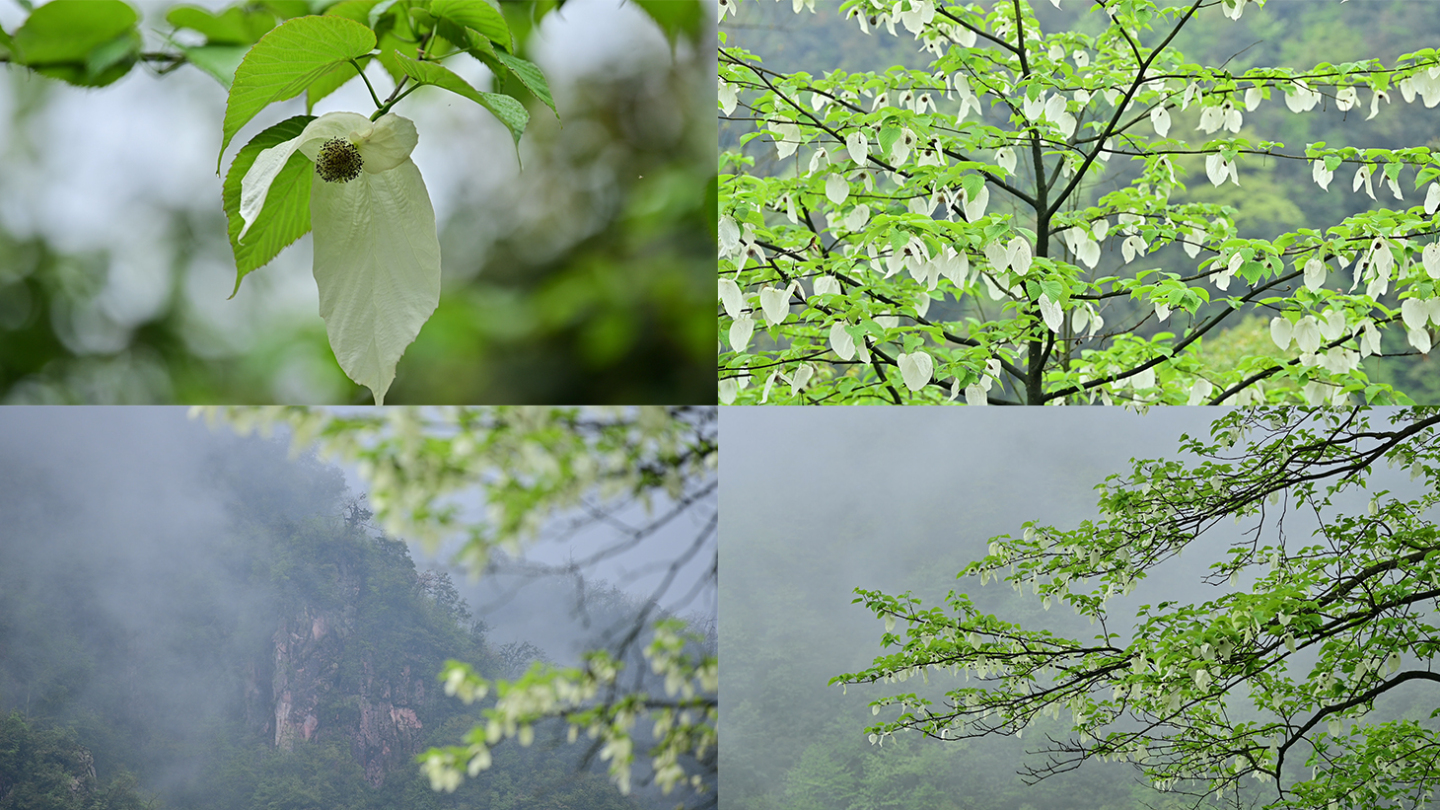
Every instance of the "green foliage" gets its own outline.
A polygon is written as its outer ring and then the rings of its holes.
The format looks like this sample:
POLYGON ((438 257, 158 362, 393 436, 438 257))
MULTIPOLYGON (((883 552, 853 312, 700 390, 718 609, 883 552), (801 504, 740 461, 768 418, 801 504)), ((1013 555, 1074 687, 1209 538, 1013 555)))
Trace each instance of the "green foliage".
MULTIPOLYGON (((493 6, 481 0, 433 0, 429 7, 429 13, 437 20, 446 21, 480 35, 495 45, 508 51, 515 51, 515 44, 503 15, 493 6)), ((458 45, 464 45, 468 43, 451 40, 458 45)))
MULTIPOLYGON (((603 502, 617 497, 652 507, 663 497, 678 512, 714 496, 719 450, 715 409, 678 407, 613 410, 558 408, 475 408, 346 415, 311 409, 215 409, 243 432, 284 420, 299 447, 315 443, 324 451, 357 461, 371 480, 375 514, 387 529, 437 545, 450 534, 463 531, 467 541, 453 555, 472 570, 484 571, 496 547, 516 554, 550 523, 599 493, 603 502), (488 521, 478 526, 464 519, 454 504, 454 493, 484 486, 488 521)), ((626 663, 602 648, 585 652, 583 667, 558 667, 539 661, 515 680, 492 680, 462 658, 447 661, 441 676, 447 693, 469 705, 495 693, 496 703, 464 737, 465 744, 430 749, 421 756, 422 767, 436 790, 455 791, 465 777, 493 766, 492 746, 511 736, 528 748, 541 724, 558 718, 568 725, 572 743, 581 730, 595 740, 621 793, 629 793, 638 719, 654 719, 651 769, 666 794, 679 784, 702 790, 705 778, 693 766, 715 756, 719 660, 699 636, 678 619, 666 618, 654 622, 642 656, 650 671, 663 680, 664 698, 653 688, 623 689, 619 676, 626 663)))
POLYGON ((309 211, 312 164, 301 153, 292 154, 284 168, 272 183, 264 204, 251 229, 254 234, 242 244, 238 237, 245 224, 239 214, 242 179, 261 151, 297 137, 314 117, 296 116, 271 127, 258 134, 238 152, 225 178, 223 189, 223 205, 228 221, 228 233, 237 268, 236 293, 244 276, 267 263, 284 248, 310 231, 309 211))
POLYGON ((217 166, 235 133, 269 104, 297 96, 336 67, 368 53, 375 47, 375 34, 363 25, 340 17, 301 17, 286 22, 268 33, 249 51, 239 67, 229 93, 224 120, 222 144, 217 166))
POLYGON ((259 8, 237 6, 216 14, 204 8, 180 5, 172 8, 166 13, 165 20, 178 28, 187 28, 205 35, 208 45, 232 45, 241 46, 254 44, 276 25, 276 19, 270 12, 259 8))
MULTIPOLYGON (((307 455, 291 460, 283 443, 215 439, 212 462, 202 467, 200 492, 224 504, 223 536, 178 536, 176 541, 197 548, 195 563, 167 572, 134 571, 111 590, 143 592, 146 613, 119 618, 95 584, 125 575, 104 553, 111 543, 132 538, 77 532, 58 515, 78 512, 96 493, 74 491, 73 480, 37 474, 30 459, 6 457, 0 467, 0 518, 29 543, 0 545, 0 701, 28 713, 0 721, 0 807, 4 810, 136 810, 149 805, 181 810, 327 810, 338 806, 359 810, 458 810, 479 805, 525 810, 636 807, 599 774, 583 773, 576 749, 555 750, 564 730, 538 723, 536 745, 497 752, 495 768, 452 795, 436 796, 408 758, 393 763, 381 787, 357 762, 354 748, 362 707, 391 703, 413 710, 421 722, 416 745, 450 742, 474 722, 473 712, 431 684, 448 656, 462 656, 486 674, 500 674, 503 661, 489 646, 447 573, 417 571, 406 544, 373 532, 361 501, 348 500, 343 474, 307 455), (291 689, 307 678, 319 689, 319 725, 313 741, 296 740, 291 751, 277 747, 272 723, 277 695, 263 694, 279 627, 308 629, 321 614, 330 622, 322 639, 304 636, 318 670, 288 672, 291 689)), ((173 514, 147 516, 143 525, 163 536, 173 514)), ((535 649, 520 643, 511 656, 535 649)))
POLYGON ((134 777, 123 771, 104 785, 97 782, 92 755, 81 743, 73 729, 28 720, 18 712, 12 712, 0 722, 0 810, 143 810, 151 806, 137 791, 134 777))
POLYGON ((126 74, 138 59, 141 41, 137 27, 138 15, 121 0, 58 0, 38 7, 14 33, 10 47, 14 59, 41 74, 81 86, 97 87, 110 84, 126 74))
MULTIPOLYGON (((778 44, 747 25, 722 47, 720 107, 728 120, 721 201, 722 402, 948 402, 1118 402, 1132 405, 1265 402, 1406 402, 1408 396, 1370 378, 1365 356, 1410 360, 1431 348, 1428 315, 1440 253, 1427 253, 1439 199, 1427 129, 1386 104, 1432 97, 1433 49, 1415 48, 1418 25, 1391 64, 1372 59, 1353 32, 1391 17, 1434 25, 1433 9, 1398 3, 1377 17, 1351 4, 1134 2, 1106 6, 1107 14, 1081 14, 1073 4, 999 3, 992 8, 918 0, 897 5, 857 0, 796 17, 795 30, 843 18, 878 42, 854 73, 841 48, 821 52, 803 35, 778 44), (1278 362, 1265 351, 1222 369, 1211 366, 1198 346, 1238 320, 1235 314, 1264 314, 1277 322, 1274 343, 1301 351, 1278 362), (1378 115, 1360 149, 1352 123, 1378 115), (1413 187, 1425 201, 1377 199, 1374 185, 1397 198, 1413 187), (1380 333, 1402 333, 1405 343, 1382 352, 1380 333), (1402 326, 1394 308, 1404 300, 1416 301, 1402 326), (1320 113, 1321 94, 1348 118, 1320 113), (896 53, 913 36, 923 57, 896 53), (1345 188, 1321 195, 1336 170, 1345 188), (1252 37, 1275 45, 1235 51, 1252 37), (734 44, 766 42, 758 56, 734 44)), ((725 3, 721 8, 776 19, 754 3, 725 3)))
POLYGON ((528 114, 520 103, 512 98, 497 94, 478 91, 450 70, 436 63, 417 61, 396 53, 393 63, 401 72, 419 84, 433 85, 474 101, 493 113, 511 131, 518 152, 519 140, 528 122, 528 114))
POLYGON ((692 40, 697 40, 701 34, 705 21, 705 10, 702 6, 700 0, 633 0, 644 12, 660 26, 673 45, 682 34, 692 40))
MULTIPOLYGON (((447 257, 446 294, 395 382, 400 396, 417 401, 690 402, 714 397, 706 359, 711 348, 702 264, 710 267, 714 208, 698 191, 712 176, 707 163, 714 137, 690 137, 705 122, 687 101, 709 89, 685 74, 703 59, 691 65, 633 65, 573 94, 576 117, 600 124, 550 131, 540 167, 527 165, 526 196, 543 204, 507 207, 499 216, 467 210, 457 212, 455 232, 441 238, 463 250, 447 257), (494 227, 477 242, 471 216, 497 222, 523 211, 535 230, 494 227), (602 166, 607 179, 599 187, 585 179, 602 166)), ((560 115, 547 79, 525 52, 530 32, 558 3, 423 2, 269 0, 210 10, 184 4, 165 9, 166 30, 143 51, 134 11, 117 0, 41 4, 13 37, 0 32, 0 61, 88 85, 115 80, 139 63, 161 76, 190 63, 227 89, 227 114, 222 123, 222 154, 246 121, 263 121, 267 103, 305 94, 308 111, 377 58, 395 80, 393 88, 375 87, 377 106, 389 111, 418 84, 398 66, 405 57, 421 64, 411 68, 483 105, 518 139, 524 129, 536 130, 527 110, 532 98, 560 115), (441 62, 461 58, 461 52, 484 63, 496 77, 490 93, 465 87, 441 62)), ((4 386, 10 392, 19 377, 30 378, 18 396, 135 401, 295 401, 299 398, 360 401, 364 395, 337 367, 320 323, 277 323, 276 308, 231 308, 244 325, 189 310, 188 285, 177 281, 160 313, 117 330, 114 350, 78 349, 65 333, 71 306, 94 291, 80 284, 39 278, 55 262, 9 262, 0 318, 7 347, 4 386), (35 282, 12 286, 15 275, 35 282)), ((226 228, 190 210, 176 210, 166 223, 165 238, 180 255, 153 265, 175 273, 208 252, 204 237, 226 228)), ((241 279, 291 241, 303 218, 269 214, 246 234, 258 248, 233 250, 241 279)), ((672 36, 699 37, 700 0, 675 0, 656 21, 672 36)), ((108 272, 85 257, 85 276, 108 272)), ((242 164, 232 164, 226 177, 243 178, 242 164)))
POLYGON ((1430 753, 1440 736, 1433 709, 1406 702, 1401 686, 1440 680, 1431 670, 1439 646, 1434 622, 1440 555, 1433 515, 1440 498, 1439 414, 1432 408, 1386 412, 1266 408, 1231 412, 1215 421, 1208 439, 1181 437, 1179 460, 1135 460, 1129 476, 1112 475, 1098 488, 1101 519, 1068 530, 1027 523, 1021 535, 992 538, 987 555, 963 568, 959 577, 1004 582, 1044 610, 1063 605, 1097 626, 1090 639, 982 610, 967 593, 951 591, 942 607, 926 608, 921 597, 857 589, 859 601, 885 622, 884 653, 863 671, 836 677, 831 683, 898 683, 963 675, 973 683, 945 688, 941 700, 923 686, 872 702, 876 714, 898 708, 898 716, 870 727, 872 744, 913 729, 943 741, 1022 735, 1041 722, 1059 722, 1067 732, 1046 734, 1038 752, 1047 758, 1024 772, 1044 779, 1092 760, 1134 762, 1154 788, 1200 797, 1212 795, 1286 810, 1386 806, 1402 795, 1429 797, 1438 785, 1430 753), (1225 517, 1252 524, 1199 579, 1225 591, 1200 604, 1165 601, 1135 607, 1133 629, 1121 631, 1107 602, 1128 596, 1145 578, 1195 545, 1225 517), (1423 481, 1407 487, 1379 471, 1382 460, 1423 481), (1291 509, 1313 519, 1311 538, 1298 537, 1291 509))

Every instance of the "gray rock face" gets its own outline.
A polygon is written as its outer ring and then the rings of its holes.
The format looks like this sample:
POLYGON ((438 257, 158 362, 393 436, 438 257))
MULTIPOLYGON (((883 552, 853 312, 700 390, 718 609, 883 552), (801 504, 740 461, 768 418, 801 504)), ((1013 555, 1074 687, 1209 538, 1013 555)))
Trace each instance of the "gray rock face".
POLYGON ((396 668, 377 661, 371 647, 356 637, 353 605, 332 611, 305 605, 292 615, 281 619, 270 641, 267 654, 251 663, 244 686, 248 724, 280 748, 292 751, 297 741, 343 739, 373 787, 380 787, 391 769, 409 767, 420 747, 423 724, 421 717, 427 697, 426 678, 404 665, 391 675, 379 674, 396 668))

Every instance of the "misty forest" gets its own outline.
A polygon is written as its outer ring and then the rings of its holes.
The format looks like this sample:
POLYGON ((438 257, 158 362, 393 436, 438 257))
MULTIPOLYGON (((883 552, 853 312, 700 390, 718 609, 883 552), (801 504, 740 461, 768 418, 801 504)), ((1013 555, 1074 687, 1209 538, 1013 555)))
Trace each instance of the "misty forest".
MULTIPOLYGON (((379 530, 356 479, 311 455, 293 455, 284 439, 238 438, 224 427, 211 430, 177 410, 67 411, 7 411, 0 420, 0 804, 5 810, 280 810, 490 808, 494 810, 672 808, 694 796, 684 788, 666 795, 642 782, 623 796, 584 742, 569 744, 560 721, 537 724, 533 739, 494 746, 494 763, 450 792, 435 792, 415 760, 428 747, 458 744, 495 697, 468 705, 446 694, 436 675, 454 658, 490 679, 516 679, 535 662, 574 664, 576 650, 603 647, 609 634, 630 624, 646 599, 597 578, 535 585, 534 591, 494 617, 482 615, 462 593, 478 593, 463 571, 415 560, 406 542, 379 530), (548 610, 582 608, 585 621, 547 629, 519 622, 521 635, 504 623, 525 613, 526 598, 548 610)), ((629 670, 645 668, 637 647, 624 660, 629 670)), ((647 750, 647 729, 636 729, 636 752, 647 750)))
POLYGON ((1184 808, 1433 808, 1440 734, 1432 661, 1437 649, 1437 414, 1432 410, 1168 409, 1143 415, 1106 410, 994 411, 957 421, 932 408, 897 416, 867 408, 831 413, 734 409, 726 413, 728 463, 748 472, 726 480, 727 518, 722 530, 722 646, 726 681, 722 781, 728 807, 738 810, 980 810, 1180 810, 1184 808))

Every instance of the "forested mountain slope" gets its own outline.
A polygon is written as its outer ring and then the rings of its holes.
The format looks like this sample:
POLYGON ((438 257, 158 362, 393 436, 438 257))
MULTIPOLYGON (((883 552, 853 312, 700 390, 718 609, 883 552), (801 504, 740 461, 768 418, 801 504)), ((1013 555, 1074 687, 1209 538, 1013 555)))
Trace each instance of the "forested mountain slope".
POLYGON ((284 444, 219 437, 196 425, 181 444, 140 449, 155 456, 127 462, 39 458, 0 434, 0 711, 15 712, 0 728, 0 807, 69 807, 62 803, 7 803, 6 796, 55 794, 57 768, 37 769, 16 752, 38 739, 80 765, 59 769, 80 778, 87 798, 115 791, 114 804, 83 803, 87 807, 127 807, 142 799, 126 792, 133 778, 145 803, 161 808, 433 808, 469 806, 618 808, 640 806, 597 775, 577 771, 581 750, 542 730, 533 746, 497 748, 495 767, 452 794, 435 793, 419 775, 413 756, 431 745, 453 743, 475 722, 477 709, 446 696, 435 678, 446 659, 460 658, 497 677, 521 663, 493 648, 445 573, 417 570, 405 544, 370 527, 363 500, 347 490, 342 472, 310 458, 289 460, 284 444), (114 475, 128 463, 136 476, 114 475))

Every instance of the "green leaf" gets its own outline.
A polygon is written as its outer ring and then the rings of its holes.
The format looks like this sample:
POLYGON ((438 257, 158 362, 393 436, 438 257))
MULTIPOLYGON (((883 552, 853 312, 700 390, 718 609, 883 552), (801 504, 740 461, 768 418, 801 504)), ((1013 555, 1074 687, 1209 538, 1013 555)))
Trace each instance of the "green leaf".
POLYGON ((631 0, 658 24, 673 47, 676 41, 677 34, 683 33, 693 41, 698 41, 701 34, 705 16, 699 0, 631 0))
POLYGON ((397 54, 402 54, 414 60, 418 57, 418 43, 406 41, 390 33, 386 33, 379 37, 379 51, 378 60, 390 75, 394 81, 398 82, 406 75, 398 65, 397 54))
POLYGON ((405 74, 418 83, 434 85, 450 91, 479 103, 493 114, 511 131, 518 151, 518 143, 528 121, 528 114, 519 102, 508 96, 478 91, 453 72, 437 63, 417 61, 396 53, 395 63, 405 74))
MULTIPOLYGON (((467 51, 477 58, 483 61, 493 59, 496 52, 494 46, 488 39, 474 31, 458 24, 449 19, 443 18, 434 21, 436 34, 453 44, 459 49, 467 51)), ((431 51, 435 50, 433 45, 431 51)))
POLYGON ((367 23, 370 28, 375 29, 381 17, 393 7, 398 0, 380 0, 369 11, 367 23))
POLYGON ((985 177, 976 173, 969 173, 962 176, 961 181, 962 187, 968 197, 973 200, 979 193, 985 182, 985 177))
POLYGON ((547 82, 543 74, 536 65, 524 59, 502 52, 497 52, 496 57, 505 67, 509 68, 513 75, 538 99, 549 107, 558 119, 558 114, 547 82))
POLYGON ((127 73, 138 55, 139 35, 135 28, 138 18, 136 12, 120 0, 55 0, 36 9, 14 34, 11 49, 16 60, 42 74, 82 86, 101 86, 111 83, 127 73))
POLYGON ((275 15, 263 10, 247 10, 237 6, 217 15, 203 8, 188 6, 176 6, 166 14, 165 20, 178 28, 187 28, 203 34, 210 45, 249 45, 257 41, 276 26, 275 15))
POLYGON ((306 0, 261 0, 259 5, 284 19, 296 18, 313 13, 310 2, 306 0))
POLYGON ((899 127, 893 126, 886 126, 881 129, 878 139, 879 144, 880 156, 883 159, 888 159, 894 144, 902 136, 902 131, 899 127))
POLYGON ((18 59, 28 66, 61 63, 83 63, 91 50, 112 40, 133 29, 138 20, 135 11, 119 0, 95 0, 91 3, 80 0, 55 0, 36 9, 14 35, 14 45, 18 59))
POLYGON ((313 120, 313 116, 295 116, 271 127, 258 134, 239 150, 223 183, 222 198, 229 225, 228 234, 236 262, 237 274, 234 296, 244 276, 267 263, 284 248, 311 230, 309 202, 313 164, 299 151, 292 156, 271 185, 263 207, 247 233, 245 243, 238 243, 237 238, 244 225, 239 213, 242 180, 261 151, 299 136, 309 122, 313 120))
POLYGON ((270 103, 295 97, 336 66, 369 53, 377 44, 373 32, 362 24, 340 17, 306 16, 290 20, 266 34, 250 51, 237 69, 234 83, 231 87, 223 125, 222 149, 217 160, 217 168, 234 134, 270 103))
POLYGON ((448 20, 458 25, 474 30, 505 50, 513 52, 515 48, 508 26, 503 15, 491 5, 483 0, 433 0, 430 7, 430 12, 434 17, 448 20))
POLYGON ((324 14, 328 16, 337 16, 350 19, 371 28, 369 20, 372 8, 377 4, 378 0, 342 0, 325 9, 324 14))
POLYGON ((187 59, 191 64, 217 79, 227 90, 233 83, 235 73, 250 47, 243 45, 206 45, 193 47, 181 47, 187 59))
POLYGON ((138 58, 142 42, 139 32, 131 30, 108 42, 98 46, 91 50, 85 61, 86 84, 97 86, 110 83, 128 71, 138 58), (109 72, 116 67, 120 67, 120 72, 109 79, 109 72), (103 78, 108 80, 99 81, 103 78))
MULTIPOLYGON (((315 81, 306 91, 306 106, 307 114, 313 111, 314 106, 322 99, 360 75, 353 64, 347 62, 335 66, 315 81)), ((371 57, 367 55, 356 59, 362 70, 367 66, 371 57)))
POLYGON ((1058 279, 1045 279, 1040 282, 1041 291, 1053 302, 1059 303, 1064 297, 1065 287, 1058 279))

